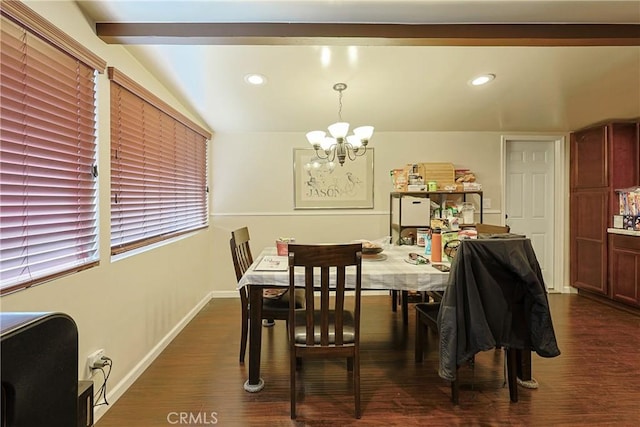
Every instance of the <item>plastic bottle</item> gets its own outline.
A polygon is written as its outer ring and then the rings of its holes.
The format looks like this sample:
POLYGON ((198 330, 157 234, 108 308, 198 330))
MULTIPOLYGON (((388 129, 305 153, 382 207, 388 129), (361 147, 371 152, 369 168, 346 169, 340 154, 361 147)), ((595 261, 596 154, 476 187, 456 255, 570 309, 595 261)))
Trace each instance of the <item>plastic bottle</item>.
POLYGON ((442 262, 442 239, 441 232, 440 228, 435 228, 433 231, 431 241, 431 262, 442 262))
POLYGON ((431 231, 429 230, 430 231, 426 234, 425 241, 425 255, 431 255, 431 248, 432 242, 431 231))

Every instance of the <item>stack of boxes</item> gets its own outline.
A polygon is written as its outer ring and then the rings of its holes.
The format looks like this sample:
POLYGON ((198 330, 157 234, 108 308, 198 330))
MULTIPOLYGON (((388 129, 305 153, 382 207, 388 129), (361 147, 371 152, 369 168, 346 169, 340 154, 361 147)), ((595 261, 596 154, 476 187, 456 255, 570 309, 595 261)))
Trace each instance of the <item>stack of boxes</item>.
POLYGON ((450 163, 427 162, 423 163, 408 164, 404 168, 392 169, 391 174, 393 185, 393 191, 403 192, 410 191, 455 191, 456 189, 454 164, 450 163))

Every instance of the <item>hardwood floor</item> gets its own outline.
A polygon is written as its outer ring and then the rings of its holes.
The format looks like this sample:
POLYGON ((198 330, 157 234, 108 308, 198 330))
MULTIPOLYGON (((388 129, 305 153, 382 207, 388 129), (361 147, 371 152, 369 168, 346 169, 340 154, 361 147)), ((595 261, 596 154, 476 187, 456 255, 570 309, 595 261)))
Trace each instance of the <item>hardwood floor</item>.
POLYGON ((562 355, 548 360, 533 354, 533 375, 540 384, 536 391, 519 387, 519 403, 510 403, 504 376, 503 351, 490 351, 477 354, 475 368, 460 368, 460 406, 451 405, 449 384, 437 376, 437 336, 430 333, 424 362, 414 363, 415 313, 411 306, 408 327, 403 326, 400 312, 391 312, 389 296, 363 296, 361 351, 362 420, 353 418, 353 398, 344 364, 339 362, 305 361, 298 382, 298 419, 292 422, 289 417, 289 377, 285 322, 263 330, 262 376, 267 385, 260 393, 246 393, 242 386, 248 375, 248 366, 238 364, 240 303, 233 299, 212 300, 97 423, 97 427, 192 425, 251 426, 286 426, 291 425, 332 426, 358 425, 385 426, 513 425, 534 426, 587 425, 633 426, 640 424, 640 317, 577 295, 553 295, 549 297, 556 336, 562 355))

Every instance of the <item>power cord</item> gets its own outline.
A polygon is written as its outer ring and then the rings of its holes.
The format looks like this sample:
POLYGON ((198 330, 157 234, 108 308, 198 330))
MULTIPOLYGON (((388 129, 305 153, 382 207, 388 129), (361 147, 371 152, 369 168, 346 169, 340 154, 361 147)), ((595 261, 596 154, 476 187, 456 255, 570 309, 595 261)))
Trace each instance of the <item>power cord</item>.
POLYGON ((111 373, 112 369, 113 363, 111 359, 105 356, 103 356, 100 360, 96 362, 92 368, 92 370, 99 370, 103 375, 103 383, 96 394, 94 396, 94 407, 105 405, 109 405, 109 402, 107 400, 107 382, 111 373), (109 368, 105 374, 105 367, 109 368), (101 398, 104 402, 99 402, 101 398))

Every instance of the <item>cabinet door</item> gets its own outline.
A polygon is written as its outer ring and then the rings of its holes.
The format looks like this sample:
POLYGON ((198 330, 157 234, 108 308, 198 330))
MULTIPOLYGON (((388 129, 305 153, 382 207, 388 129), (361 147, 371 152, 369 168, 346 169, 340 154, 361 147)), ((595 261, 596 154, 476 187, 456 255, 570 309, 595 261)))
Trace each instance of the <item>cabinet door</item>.
POLYGON ((591 291, 606 295, 608 291, 607 286, 607 249, 606 234, 608 193, 606 189, 576 191, 571 193, 570 208, 571 253, 570 255, 571 285, 577 288, 591 291))
POLYGON ((571 172, 570 181, 571 189, 592 188, 608 187, 606 162, 607 160, 607 126, 600 126, 576 132, 571 134, 570 154, 571 162, 571 172))
POLYGON ((609 283, 611 290, 611 297, 615 300, 628 304, 636 306, 640 306, 640 291, 638 284, 640 273, 640 237, 623 236, 614 234, 609 236, 610 246, 609 279, 609 283))
POLYGON ((610 179, 610 183, 612 190, 634 186, 640 184, 640 164, 633 159, 639 159, 640 143, 639 144, 638 125, 635 123, 616 123, 609 126, 609 139, 610 143, 608 156, 610 160, 609 169, 610 179))

